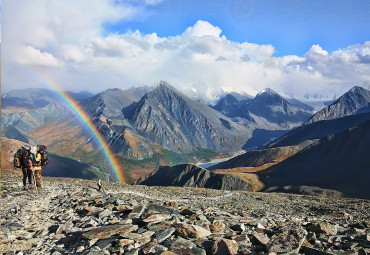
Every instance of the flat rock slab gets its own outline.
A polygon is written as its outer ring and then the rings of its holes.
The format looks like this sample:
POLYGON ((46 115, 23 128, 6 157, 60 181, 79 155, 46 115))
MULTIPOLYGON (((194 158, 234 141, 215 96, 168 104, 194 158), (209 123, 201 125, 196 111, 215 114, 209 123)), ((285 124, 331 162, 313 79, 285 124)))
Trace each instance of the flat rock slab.
POLYGON ((184 223, 176 223, 178 224, 174 224, 174 226, 176 230, 176 234, 182 237, 189 238, 203 238, 208 236, 211 235, 211 232, 201 227, 195 225, 191 225, 184 223))
POLYGON ((236 242, 235 241, 221 238, 216 241, 215 242, 213 248, 212 254, 219 255, 236 255, 238 252, 238 246, 236 242))
POLYGON ((159 231, 155 233, 155 238, 157 239, 158 243, 161 243, 171 236, 175 231, 175 228, 171 228, 167 229, 159 230, 159 231))
POLYGON ((96 228, 82 234, 82 237, 86 239, 102 239, 110 237, 116 234, 124 233, 128 233, 133 231, 137 229, 137 226, 131 225, 123 225, 120 224, 116 225, 110 225, 96 228))
POLYGON ((173 242, 170 247, 170 251, 178 255, 206 255, 206 251, 200 248, 196 247, 196 245, 190 241, 182 238, 179 238, 173 242))

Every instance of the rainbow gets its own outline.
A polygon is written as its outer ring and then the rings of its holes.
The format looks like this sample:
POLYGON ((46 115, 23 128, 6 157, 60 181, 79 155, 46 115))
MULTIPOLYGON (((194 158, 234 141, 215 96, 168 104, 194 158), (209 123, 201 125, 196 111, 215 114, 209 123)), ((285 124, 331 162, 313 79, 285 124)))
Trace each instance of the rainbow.
POLYGON ((59 98, 67 104, 69 108, 73 111, 83 124, 88 130, 96 139, 98 145, 101 149, 105 158, 116 181, 121 182, 127 183, 121 163, 119 161, 111 150, 109 145, 103 136, 99 131, 95 125, 91 120, 89 116, 84 110, 78 103, 78 102, 65 92, 61 88, 57 81, 45 76, 42 72, 37 70, 36 68, 32 68, 29 66, 22 65, 25 67, 43 84, 47 87, 54 91, 59 98))

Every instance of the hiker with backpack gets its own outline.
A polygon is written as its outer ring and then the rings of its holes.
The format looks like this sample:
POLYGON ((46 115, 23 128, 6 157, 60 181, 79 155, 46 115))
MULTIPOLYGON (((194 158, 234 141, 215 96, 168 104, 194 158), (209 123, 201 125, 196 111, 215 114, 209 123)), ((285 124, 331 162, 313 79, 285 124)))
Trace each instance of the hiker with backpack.
POLYGON ((27 186, 27 180, 28 178, 29 187, 32 187, 32 178, 33 174, 32 169, 31 147, 29 144, 23 144, 22 148, 20 149, 21 151, 16 153, 20 154, 20 163, 23 175, 23 189, 25 190, 27 189, 26 184, 27 186))
POLYGON ((14 168, 22 168, 24 190, 28 189, 27 188, 27 180, 28 178, 29 187, 32 187, 33 183, 33 178, 35 178, 36 186, 37 187, 41 188, 41 172, 45 167, 47 163, 48 165, 47 147, 43 145, 39 145, 31 147, 29 144, 24 144, 14 155, 14 168), (35 170, 35 174, 34 176, 33 170, 35 170))
POLYGON ((37 188, 41 189, 41 179, 42 163, 42 155, 40 151, 39 144, 36 148, 36 146, 34 146, 31 148, 32 158, 32 162, 34 173, 34 174, 36 185, 37 188))

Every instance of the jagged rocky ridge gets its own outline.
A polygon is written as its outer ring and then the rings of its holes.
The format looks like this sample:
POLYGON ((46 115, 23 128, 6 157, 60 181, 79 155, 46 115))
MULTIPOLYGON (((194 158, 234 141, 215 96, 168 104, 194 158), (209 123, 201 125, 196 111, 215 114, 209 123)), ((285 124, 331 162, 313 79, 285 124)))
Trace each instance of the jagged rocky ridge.
POLYGON ((297 102, 295 106, 271 89, 266 89, 257 94, 255 98, 240 101, 230 94, 227 95, 218 102, 213 108, 240 123, 253 126, 258 129, 275 130, 286 130, 298 126, 307 120, 312 115, 312 111, 299 107, 297 102))
POLYGON ((305 124, 310 124, 318 121, 325 120, 329 120, 351 115, 363 113, 370 112, 370 90, 365 89, 361 87, 355 86, 350 90, 346 93, 340 97, 333 103, 327 107, 314 114, 305 124))
POLYGON ((123 184, 103 182, 103 189, 99 193, 95 182, 85 180, 62 178, 43 178, 44 189, 38 195, 35 190, 21 191, 20 176, 10 175, 2 175, 1 207, 1 252, 6 255, 15 254, 129 254, 156 254, 161 255, 184 254, 293 254, 368 254, 370 245, 369 201, 365 200, 302 196, 287 194, 273 194, 235 191, 224 194, 220 191, 195 188, 188 188, 133 186, 123 184))
POLYGON ((235 151, 242 148, 242 147, 251 135, 251 131, 248 129, 235 123, 225 116, 205 105, 194 101, 184 95, 165 82, 161 82, 158 87, 146 94, 128 114, 128 118, 132 123, 133 127, 137 130, 140 135, 147 137, 152 141, 162 145, 174 151, 181 152, 186 152, 193 151, 197 148, 206 148, 218 151, 235 151))
POLYGON ((171 166, 162 166, 157 170, 143 177, 136 181, 136 183, 141 185, 156 186, 169 186, 190 187, 209 188, 223 190, 251 190, 251 185, 238 177, 232 175, 226 174, 215 174, 210 171, 195 165, 187 164, 181 164, 183 165, 171 166))

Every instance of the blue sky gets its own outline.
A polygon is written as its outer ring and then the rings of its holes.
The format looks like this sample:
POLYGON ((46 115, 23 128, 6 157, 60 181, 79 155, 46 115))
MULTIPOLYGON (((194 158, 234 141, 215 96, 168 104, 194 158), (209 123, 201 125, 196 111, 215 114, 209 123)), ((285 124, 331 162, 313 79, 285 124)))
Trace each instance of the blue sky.
POLYGON ((252 95, 265 88, 269 87, 284 95, 303 99, 319 97, 328 100, 345 92, 355 85, 370 84, 370 0, 364 0, 268 0, 98 0, 3 0, 1 4, 2 88, 3 93, 15 88, 42 87, 37 78, 26 70, 37 70, 38 74, 56 81, 67 90, 77 91, 86 90, 96 93, 109 88, 126 88, 139 85, 151 85, 162 79, 190 95, 202 96, 210 100, 217 100, 220 91, 246 92, 252 95))
POLYGON ((370 39, 370 1, 366 0, 351 1, 347 0, 304 0, 261 0, 257 1, 249 0, 168 0, 156 5, 147 7, 147 13, 129 22, 125 21, 112 25, 105 26, 109 32, 116 32, 123 33, 129 30, 138 30, 146 34, 155 32, 162 37, 172 36, 180 34, 188 27, 194 24, 199 20, 205 20, 222 29, 222 33, 230 40, 238 42, 248 42, 260 44, 272 44, 276 49, 276 55, 281 56, 294 54, 301 56, 308 51, 312 45, 318 44, 330 52, 341 49, 353 44, 362 43, 370 39))

